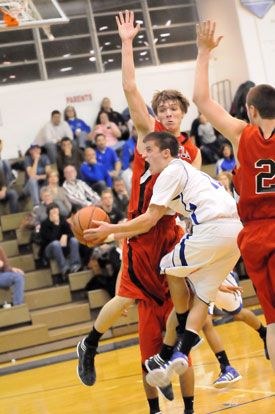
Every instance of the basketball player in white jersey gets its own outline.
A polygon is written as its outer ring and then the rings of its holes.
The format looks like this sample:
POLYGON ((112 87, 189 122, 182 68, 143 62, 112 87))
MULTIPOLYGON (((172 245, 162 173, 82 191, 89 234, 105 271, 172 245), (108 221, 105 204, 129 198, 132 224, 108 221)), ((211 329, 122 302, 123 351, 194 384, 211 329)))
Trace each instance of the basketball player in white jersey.
MULTIPOLYGON (((176 290, 184 282, 186 276, 195 294, 192 306, 187 318, 186 329, 170 361, 160 361, 157 355, 147 360, 146 366, 148 370, 147 381, 151 386, 164 386, 170 383, 173 371, 181 375, 188 367, 187 357, 206 319, 209 303, 215 300, 218 289, 239 258, 239 252, 236 241, 237 236, 242 227, 237 212, 235 200, 225 191, 222 185, 205 174, 178 158, 178 143, 174 136, 167 132, 152 132, 144 138, 145 149, 143 156, 150 166, 150 173, 155 174, 161 173, 156 181, 148 210, 138 217, 125 223, 115 225, 99 222, 100 226, 95 229, 90 229, 85 231, 86 240, 106 237, 112 233, 129 233, 137 235, 148 232, 164 214, 173 214, 178 213, 192 220, 193 228, 193 234, 184 236, 179 244, 177 244, 173 251, 162 258, 160 265, 161 272, 175 276, 175 282, 172 288, 176 290)), ((186 312, 190 304, 186 303, 186 312)), ((156 239, 151 243, 158 243, 156 239)))

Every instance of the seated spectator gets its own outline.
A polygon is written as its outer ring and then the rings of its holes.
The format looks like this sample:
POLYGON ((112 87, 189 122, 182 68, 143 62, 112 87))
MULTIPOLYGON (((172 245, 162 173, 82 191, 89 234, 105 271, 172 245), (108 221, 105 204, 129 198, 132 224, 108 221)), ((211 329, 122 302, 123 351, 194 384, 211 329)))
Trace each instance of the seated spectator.
POLYGON ((47 154, 50 160, 51 164, 56 163, 57 151, 57 144, 60 143, 63 137, 67 137, 73 140, 73 133, 69 125, 66 121, 61 121, 61 114, 58 110, 54 110, 51 114, 51 120, 45 124, 45 125, 39 132, 35 140, 35 143, 46 148, 47 154))
POLYGON ((195 145, 199 148, 201 147, 201 141, 200 137, 198 133, 198 130, 200 123, 199 115, 200 116, 199 114, 198 117, 194 119, 191 125, 190 136, 190 138, 194 144, 195 145))
POLYGON ((221 145, 220 152, 221 157, 216 163, 216 175, 217 175, 223 171, 232 171, 234 168, 236 164, 235 160, 232 146, 229 144, 225 143, 221 145))
POLYGON ((116 152, 111 148, 106 145, 106 140, 105 135, 101 134, 97 134, 95 138, 96 150, 96 157, 98 162, 104 165, 108 172, 112 178, 118 176, 121 170, 121 163, 116 152))
POLYGON ((0 201, 8 201, 10 210, 10 213, 16 213, 19 211, 18 206, 18 200, 19 196, 17 192, 13 189, 7 187, 6 179, 4 173, 2 169, 0 169, 0 201))
POLYGON ((123 170, 121 174, 121 178, 123 179, 125 186, 127 192, 129 197, 131 196, 132 180, 133 173, 133 169, 134 155, 131 155, 129 162, 129 166, 127 169, 123 170))
POLYGON ((48 183, 48 189, 51 193, 53 198, 53 202, 55 202, 58 200, 62 202, 66 207, 69 213, 71 212, 72 208, 72 206, 64 191, 63 187, 59 186, 59 175, 57 171, 53 170, 49 172, 47 181, 48 183))
POLYGON ((232 188, 233 187, 232 182, 232 176, 231 172, 227 171, 222 171, 224 172, 220 172, 217 176, 217 181, 219 181, 223 186, 228 193, 233 197, 233 193, 232 188))
POLYGON ((64 174, 65 180, 63 186, 65 193, 71 203, 73 207, 73 212, 74 212, 83 207, 99 203, 100 199, 99 195, 94 191, 83 181, 77 178, 77 173, 76 169, 73 165, 69 165, 64 168, 64 174))
POLYGON ((100 134, 104 134, 104 135, 106 139, 106 145, 111 148, 115 150, 118 150, 123 147, 124 141, 119 141, 118 139, 121 135, 121 133, 118 127, 115 123, 110 121, 107 113, 105 112, 100 112, 99 117, 99 123, 95 125, 92 132, 91 137, 92 135, 92 139, 96 137, 96 135, 100 134))
POLYGON ((125 143, 122 148, 122 156, 121 154, 122 160, 122 170, 125 170, 130 167, 129 166, 131 156, 134 155, 136 145, 138 136, 136 129, 134 125, 132 125, 131 132, 131 136, 125 143))
POLYGON ((102 208, 108 215, 112 224, 116 224, 120 221, 123 220, 124 217, 122 213, 114 204, 114 199, 113 194, 111 189, 106 189, 102 191, 101 196, 101 206, 102 208))
POLYGON ((30 195, 35 208, 40 202, 39 195, 40 189, 46 182, 47 175, 51 170, 49 158, 45 154, 41 154, 41 150, 40 146, 36 144, 32 144, 29 149, 25 158, 25 174, 24 195, 30 195))
POLYGON ((40 257, 44 256, 48 260, 52 259, 56 260, 62 276, 63 280, 67 280, 68 273, 75 273, 79 271, 81 267, 81 261, 79 251, 79 241, 74 237, 69 224, 60 214, 57 204, 51 202, 47 207, 48 218, 42 222, 40 230, 41 239, 42 241, 40 251, 40 257), (70 268, 66 261, 66 256, 69 256, 70 264, 70 268))
POLYGON ((107 291, 111 297, 115 296, 116 284, 117 277, 120 269, 122 257, 122 250, 123 240, 118 240, 111 243, 105 243, 99 246, 96 246, 93 250, 91 258, 89 262, 89 266, 93 271, 94 275, 92 279, 90 280, 86 286, 86 290, 90 290, 103 289, 107 291))
POLYGON ((112 189, 114 197, 114 205, 120 210, 123 215, 123 218, 127 217, 128 206, 129 202, 129 197, 127 192, 125 186, 123 179, 120 177, 115 177, 113 180, 113 185, 112 189))
POLYGON ((3 249, 0 246, 0 288, 7 289, 11 286, 13 286, 13 305, 15 306, 20 305, 24 303, 24 272, 20 269, 13 267, 9 265, 7 257, 3 249))
POLYGON ((64 113, 64 117, 65 121, 67 121, 71 128, 75 138, 77 142, 77 146, 82 149, 86 149, 86 142, 88 138, 89 140, 89 135, 91 131, 91 129, 83 120, 78 118, 76 112, 75 108, 72 106, 67 106, 65 109, 64 113))
POLYGON ((14 169, 13 171, 9 161, 9 160, 2 159, 3 143, 3 142, 0 138, 0 169, 3 170, 7 186, 9 186, 15 182, 18 175, 16 171, 14 169))
POLYGON ((61 141, 61 145, 60 150, 57 157, 57 165, 60 177, 60 182, 63 183, 64 179, 63 171, 64 171, 65 166, 70 165, 74 165, 78 173, 84 160, 83 151, 78 148, 73 147, 71 139, 67 137, 63 137, 61 141))
POLYGON ((213 163, 217 161, 219 157, 220 143, 217 137, 216 137, 214 129, 210 123, 208 122, 206 117, 202 114, 199 116, 200 124, 198 127, 198 133, 201 143, 200 147, 202 155, 203 161, 206 163, 213 163))
POLYGON ((69 212, 66 206, 62 201, 58 200, 59 199, 54 200, 51 192, 49 188, 45 186, 41 188, 40 193, 41 202, 37 207, 34 212, 34 220, 35 230, 39 230, 42 222, 47 219, 48 215, 47 211, 47 207, 54 202, 58 207, 59 208, 60 216, 66 218, 69 216, 69 212))
POLYGON ((107 187, 112 187, 112 180, 106 168, 103 164, 97 162, 95 149, 91 148, 86 148, 84 155, 85 161, 82 165, 80 169, 80 178, 85 182, 95 191, 99 194, 107 187))
POLYGON ((111 102, 109 98, 106 97, 102 99, 100 110, 96 120, 96 124, 100 123, 99 117, 99 113, 103 111, 107 113, 110 121, 113 122, 119 127, 121 135, 121 140, 127 140, 129 136, 129 131, 127 125, 127 121, 123 116, 123 115, 118 112, 113 110, 111 106, 111 102))

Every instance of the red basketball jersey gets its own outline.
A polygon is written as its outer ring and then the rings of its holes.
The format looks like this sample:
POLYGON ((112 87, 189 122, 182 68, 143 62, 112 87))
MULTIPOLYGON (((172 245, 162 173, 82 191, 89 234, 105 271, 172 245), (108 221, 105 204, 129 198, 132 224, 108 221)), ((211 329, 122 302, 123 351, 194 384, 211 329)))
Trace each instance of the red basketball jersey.
MULTIPOLYGON (((149 205, 152 195, 154 185, 159 174, 154 175, 152 176, 149 170, 149 165, 136 150, 135 155, 133 169, 132 188, 131 197, 128 210, 128 218, 133 218, 145 212, 149 205)), ((191 164, 197 156, 198 148, 193 144, 188 135, 182 134, 177 138, 180 146, 179 153, 180 158, 190 163, 191 164)), ((155 131, 166 131, 162 124, 156 120, 155 123, 155 131)))
POLYGON ((254 125, 247 125, 244 129, 240 139, 238 152, 237 156, 240 164, 240 166, 234 170, 233 179, 234 185, 240 197, 238 203, 238 210, 240 218, 244 222, 252 220, 271 218, 275 218, 275 211, 274 207, 275 199, 275 129, 270 138, 265 139, 259 127, 254 125))

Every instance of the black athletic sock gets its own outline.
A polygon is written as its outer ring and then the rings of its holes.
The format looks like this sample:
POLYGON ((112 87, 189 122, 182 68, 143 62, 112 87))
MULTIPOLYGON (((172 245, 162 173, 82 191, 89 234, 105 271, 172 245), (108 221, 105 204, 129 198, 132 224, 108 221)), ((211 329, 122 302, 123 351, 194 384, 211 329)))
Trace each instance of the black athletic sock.
POLYGON ((99 340, 103 334, 103 333, 98 332, 93 326, 93 328, 85 340, 85 344, 88 346, 93 346, 98 347, 98 344, 99 340))
POLYGON ((174 347, 172 346, 167 345, 164 343, 163 342, 161 350, 159 354, 160 357, 165 361, 166 361, 170 360, 173 354, 174 347))
POLYGON ((177 350, 181 352, 186 355, 188 355, 192 347, 196 342, 196 341, 199 336, 199 335, 194 332, 187 330, 185 330, 182 336, 182 338, 179 342, 177 346, 177 350))
POLYGON ((193 410, 194 398, 194 396, 189 396, 191 397, 183 397, 185 408, 186 412, 187 410, 191 411, 193 410))
POLYGON ((185 330, 186 322, 189 312, 189 309, 187 312, 183 313, 176 313, 176 315, 178 320, 179 326, 178 324, 177 331, 178 335, 182 335, 183 334, 185 330))
POLYGON ((148 399, 147 399, 150 409, 150 414, 155 414, 159 412, 160 411, 159 404, 159 399, 157 396, 156 398, 148 399))
POLYGON ((229 366, 230 364, 226 353, 223 349, 223 351, 216 353, 215 355, 218 360, 220 364, 220 368, 222 373, 226 372, 225 371, 226 366, 229 366))
POLYGON ((265 339, 266 338, 267 328, 261 324, 260 328, 257 330, 257 331, 262 339, 265 339))

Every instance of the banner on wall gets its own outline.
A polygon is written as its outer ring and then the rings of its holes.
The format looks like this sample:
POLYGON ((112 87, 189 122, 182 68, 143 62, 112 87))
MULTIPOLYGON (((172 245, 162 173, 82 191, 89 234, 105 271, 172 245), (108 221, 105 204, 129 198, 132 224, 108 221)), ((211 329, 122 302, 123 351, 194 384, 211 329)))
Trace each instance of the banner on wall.
POLYGON ((240 0, 241 4, 255 15, 260 18, 263 18, 270 8, 274 5, 275 5, 275 0, 240 0))

